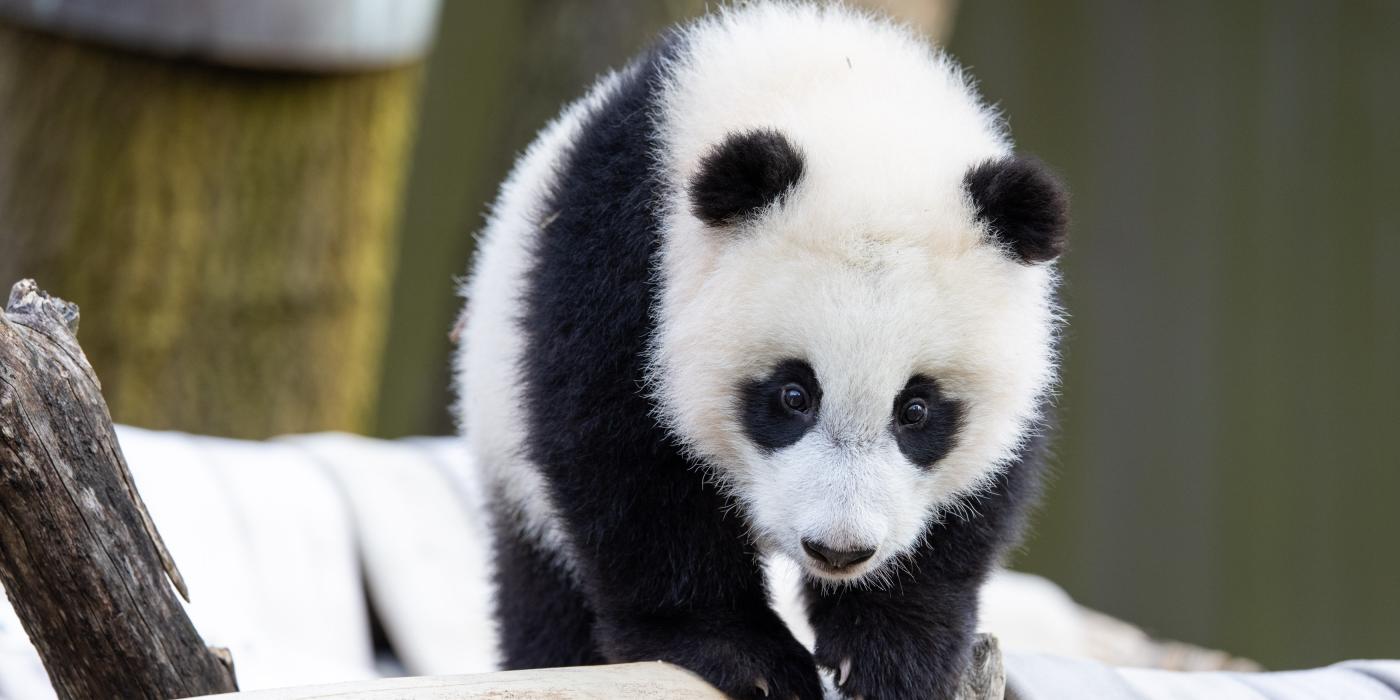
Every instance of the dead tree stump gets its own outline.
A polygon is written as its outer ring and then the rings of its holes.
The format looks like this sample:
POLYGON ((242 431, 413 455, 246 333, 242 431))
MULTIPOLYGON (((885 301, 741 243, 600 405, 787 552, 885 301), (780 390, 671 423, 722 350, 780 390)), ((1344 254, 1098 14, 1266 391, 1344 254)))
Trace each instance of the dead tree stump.
POLYGON ((78 307, 45 294, 29 279, 15 285, 0 319, 0 579, 60 698, 183 697, 237 690, 231 666, 204 645, 174 593, 187 597, 184 584, 151 521, 131 479, 96 378, 76 339, 78 307))

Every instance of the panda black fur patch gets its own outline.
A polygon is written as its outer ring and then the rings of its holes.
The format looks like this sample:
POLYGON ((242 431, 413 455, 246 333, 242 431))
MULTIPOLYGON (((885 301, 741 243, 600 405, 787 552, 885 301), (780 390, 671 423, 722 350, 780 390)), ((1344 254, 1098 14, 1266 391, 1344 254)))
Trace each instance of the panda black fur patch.
POLYGON ((779 198, 799 182, 805 169, 803 154, 784 136, 772 128, 731 134, 702 158, 699 171, 689 190, 692 213, 706 223, 716 227, 733 225, 748 219, 779 198))
POLYGON ((923 468, 929 468, 946 456, 951 449, 962 422, 963 409, 960 403, 943 395, 934 379, 920 375, 912 378, 896 398, 894 404, 894 423, 893 430, 899 450, 914 464, 923 468), (898 419, 900 412, 909 401, 921 398, 927 409, 927 416, 918 425, 904 425, 898 419))
POLYGON ((964 183, 976 207, 976 218, 987 223, 992 235, 1007 246, 1020 261, 1027 264, 1047 261, 1058 257, 1064 249, 1067 235, 1068 200, 1065 188, 1056 176, 1036 159, 1024 156, 1010 156, 985 162, 973 168, 965 175, 964 183))
POLYGON ((814 371, 807 363, 800 360, 786 360, 776 366, 769 376, 749 382, 740 388, 743 424, 749 439, 762 450, 770 452, 795 444, 816 424, 820 409, 821 389, 814 371), (808 404, 806 411, 794 411, 785 405, 783 399, 784 388, 794 384, 804 390, 808 404))
MULTIPOLYGON (((754 694, 756 678, 762 678, 778 697, 822 698, 820 680, 813 660, 769 605, 761 559, 732 500, 686 456, 674 435, 661 423, 645 390, 647 343, 654 331, 661 225, 657 207, 663 182, 657 165, 663 141, 651 121, 667 78, 664 68, 684 46, 671 35, 622 74, 615 89, 589 115, 559 167, 558 183, 540 209, 559 213, 539 234, 525 282, 519 325, 524 340, 519 368, 529 461, 543 478, 561 526, 573 544, 572 572, 540 569, 546 562, 508 540, 497 551, 496 610, 501 626, 513 630, 501 636, 503 665, 509 669, 567 665, 599 659, 612 663, 664 659, 692 670, 729 695, 754 694)), ((509 520, 495 519, 493 526, 497 539, 514 538, 509 520)))

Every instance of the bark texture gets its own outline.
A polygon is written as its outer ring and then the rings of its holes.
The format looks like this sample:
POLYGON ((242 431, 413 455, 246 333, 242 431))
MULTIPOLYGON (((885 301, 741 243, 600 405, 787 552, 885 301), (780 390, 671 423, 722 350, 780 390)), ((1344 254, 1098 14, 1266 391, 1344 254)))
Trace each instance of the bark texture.
POLYGON ((385 330, 386 299, 396 250, 395 222, 421 71, 414 66, 361 74, 320 75, 248 70, 147 57, 0 24, 0 281, 35 276, 51 291, 82 305, 100 304, 105 313, 85 324, 85 349, 103 380, 112 414, 123 423, 245 438, 330 429, 364 431, 375 402, 385 330))
MULTIPOLYGON (((255 691, 238 694, 239 700, 396 700, 407 697, 459 698, 540 698, 578 700, 649 700, 655 698, 682 700, 722 700, 725 696, 692 672, 672 664, 657 661, 610 665, 526 670, 469 675, 398 678, 325 685, 255 691)), ((973 665, 953 700, 1002 700, 1006 695, 1002 657, 994 638, 982 635, 974 648, 973 665)))
POLYGON ((44 663, 57 694, 63 698, 174 698, 236 690, 231 665, 205 646, 176 597, 172 584, 185 596, 184 585, 136 491, 116 439, 99 384, 74 336, 78 319, 77 306, 49 297, 28 279, 14 286, 6 311, 0 314, 0 581, 44 663))

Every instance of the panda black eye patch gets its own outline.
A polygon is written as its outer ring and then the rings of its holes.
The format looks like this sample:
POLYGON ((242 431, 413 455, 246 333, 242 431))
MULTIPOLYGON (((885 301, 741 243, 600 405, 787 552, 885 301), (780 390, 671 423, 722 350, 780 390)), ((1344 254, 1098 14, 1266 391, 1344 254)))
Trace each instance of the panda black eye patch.
POLYGON ((815 374, 810 365, 801 360, 789 359, 778 363, 767 376, 744 383, 739 389, 743 426, 749 439, 763 451, 770 452, 792 445, 801 439, 816 423, 821 400, 821 390, 815 374))
POLYGON ((897 395, 893 404, 891 424, 899 449, 913 464, 925 468, 930 468, 949 453, 961 424, 963 409, 960 403, 943 395, 935 379, 922 375, 916 375, 910 379, 905 388, 897 395))

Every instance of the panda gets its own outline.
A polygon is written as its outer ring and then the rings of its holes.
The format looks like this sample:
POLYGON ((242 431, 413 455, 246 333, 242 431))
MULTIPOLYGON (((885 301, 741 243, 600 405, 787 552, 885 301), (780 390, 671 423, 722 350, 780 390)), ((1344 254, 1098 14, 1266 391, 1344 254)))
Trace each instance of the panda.
POLYGON ((1066 243, 1066 193, 1045 166, 1014 151, 997 113, 983 104, 958 66, 901 25, 840 5, 758 2, 728 7, 669 32, 633 63, 604 77, 544 129, 515 165, 491 210, 467 283, 456 364, 461 428, 491 493, 495 602, 504 665, 508 670, 664 659, 689 669, 732 697, 822 697, 822 672, 845 696, 875 698, 950 697, 970 656, 979 585, 1016 537, 1038 490, 1060 320, 1055 262, 1066 243), (816 650, 802 646, 772 608, 764 562, 774 556, 797 562, 816 650))

